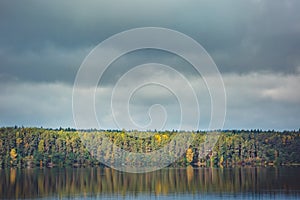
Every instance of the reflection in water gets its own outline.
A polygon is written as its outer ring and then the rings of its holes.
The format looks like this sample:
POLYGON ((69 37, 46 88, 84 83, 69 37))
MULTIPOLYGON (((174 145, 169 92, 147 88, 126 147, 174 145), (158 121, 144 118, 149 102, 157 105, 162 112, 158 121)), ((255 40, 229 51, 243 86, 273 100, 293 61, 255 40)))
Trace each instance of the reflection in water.
POLYGON ((294 167, 286 168, 203 168, 195 169, 191 167, 181 169, 164 169, 150 173, 140 174, 133 174, 125 173, 106 168, 94 168, 60 169, 56 168, 48 169, 20 169, 0 170, 0 198, 17 198, 54 197, 73 197, 79 195, 117 196, 154 195, 175 195, 208 194, 233 194, 270 195, 283 194, 289 196, 296 196, 300 194, 300 185, 299 181, 300 173, 300 168, 294 167))

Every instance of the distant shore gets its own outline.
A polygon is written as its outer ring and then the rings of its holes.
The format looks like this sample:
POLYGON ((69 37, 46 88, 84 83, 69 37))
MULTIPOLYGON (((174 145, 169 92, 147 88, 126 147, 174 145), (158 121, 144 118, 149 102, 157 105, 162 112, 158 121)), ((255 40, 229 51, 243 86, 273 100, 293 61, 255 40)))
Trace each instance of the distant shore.
POLYGON ((57 130, 37 128, 4 127, 0 129, 0 168, 50 167, 82 167, 97 166, 101 167, 119 165, 123 165, 124 162, 137 166, 145 166, 144 160, 137 160, 133 157, 126 157, 123 161, 116 159, 118 156, 111 146, 107 146, 107 142, 102 138, 106 138, 110 143, 126 151, 145 154, 161 149, 167 145, 166 153, 164 156, 152 158, 151 163, 155 166, 159 166, 163 163, 171 163, 167 166, 174 167, 184 167, 188 166, 201 167, 219 167, 252 166, 300 166, 300 156, 299 152, 300 142, 300 131, 282 131, 284 132, 253 130, 248 131, 242 130, 226 130, 222 131, 217 141, 212 149, 207 150, 203 157, 203 145, 207 132, 201 131, 195 131, 191 133, 193 139, 190 145, 187 149, 182 149, 181 147, 168 145, 174 139, 176 135, 181 137, 185 132, 172 131, 148 132, 136 132, 148 137, 137 137, 132 134, 135 132, 128 132, 124 130, 111 130, 101 131, 93 130, 79 131, 72 129, 57 129, 57 130), (173 155, 179 158, 174 162, 168 161, 173 155), (86 146, 87 142, 90 142, 88 149, 86 146))

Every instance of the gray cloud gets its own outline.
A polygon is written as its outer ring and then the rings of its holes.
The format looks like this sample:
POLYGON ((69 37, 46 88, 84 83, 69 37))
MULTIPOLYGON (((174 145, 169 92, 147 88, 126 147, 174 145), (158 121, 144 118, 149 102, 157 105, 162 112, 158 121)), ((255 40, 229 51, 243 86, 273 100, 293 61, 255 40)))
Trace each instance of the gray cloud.
MULTIPOLYGON (((299 128, 299 96, 297 92, 300 83, 299 79, 300 59, 300 15, 299 11, 300 5, 299 0, 254 0, 246 1, 231 0, 227 1, 207 0, 192 0, 187 2, 170 0, 164 1, 151 1, 147 2, 136 0, 128 2, 120 1, 43 1, 31 0, 20 2, 5 0, 0 2, 0 102, 0 125, 11 125, 15 124, 53 126, 73 126, 71 104, 71 90, 78 69, 85 56, 100 42, 112 35, 131 28, 150 26, 166 27, 182 32, 190 36, 202 45, 213 58, 223 75, 227 89, 228 109, 226 128, 276 128, 280 129, 299 128)), ((120 58, 108 69, 102 81, 104 87, 111 88, 123 73, 132 67, 145 62, 156 62, 169 65, 184 74, 193 82, 195 76, 188 63, 174 55, 151 50, 133 52, 120 58)), ((150 105, 146 99, 136 99, 139 107, 135 110, 144 110, 150 105)), ((108 122, 110 118, 106 115, 101 117, 108 127, 113 125, 108 122)), ((206 111, 205 104, 209 104, 206 93, 205 98, 202 109, 206 111)), ((203 120, 208 123, 209 115, 204 115, 203 120)), ((137 112, 136 119, 141 119, 141 113, 137 112)), ((171 102, 167 98, 163 98, 163 102, 171 102)), ((199 97, 204 89, 199 88, 199 97)))
POLYGON ((52 127, 56 128, 61 126, 64 127, 74 127, 72 116, 72 100, 71 96, 72 92, 72 87, 59 83, 36 83, 32 84, 30 83, 11 82, 0 85, 1 96, 0 101, 0 126, 11 126, 18 125, 44 127, 52 127))
POLYGON ((297 91, 300 83, 300 75, 298 74, 285 76, 287 75, 277 74, 252 73, 246 75, 228 74, 223 77, 227 92, 228 102, 226 122, 224 127, 231 128, 249 128, 278 129, 283 130, 292 128, 297 129, 299 125, 299 110, 300 96, 297 91))
POLYGON ((0 74, 9 78, 21 81, 32 82, 66 82, 72 84, 76 75, 77 69, 80 65, 85 56, 90 50, 89 48, 75 49, 65 50, 67 49, 58 49, 50 46, 42 49, 38 52, 30 51, 26 51, 17 53, 9 51, 3 51, 0 55, 0 60, 1 69, 0 74))
MULTIPOLYGON (((111 1, 107 2, 101 1, 53 1, 49 2, 29 1, 18 3, 11 1, 1 1, 0 23, 1 27, 0 40, 1 72, 29 80, 35 78, 29 76, 25 73, 20 73, 24 67, 16 61, 18 57, 27 56, 24 61, 29 71, 33 71, 39 75, 43 75, 41 68, 46 71, 51 68, 59 72, 63 69, 69 67, 71 76, 75 74, 80 64, 88 50, 113 34, 135 27, 152 26, 160 26, 177 30, 189 35, 205 47, 212 56, 222 72, 232 72, 245 73, 258 70, 291 73, 295 72, 296 67, 300 65, 299 55, 300 29, 299 24, 300 14, 298 10, 300 2, 296 0, 276 0, 239 2, 235 0, 226 1, 192 1, 188 3, 179 1, 155 1, 147 2, 133 1, 125 3, 120 1, 111 1), (65 53, 75 58, 68 57, 64 58, 59 55, 65 53)), ((57 80, 57 73, 47 71, 47 76, 43 76, 43 80, 57 80)), ((67 73, 58 73, 64 75, 59 80, 74 81, 67 73)))
MULTIPOLYGON (((252 73, 247 75, 227 74, 223 76, 228 98, 227 113, 224 129, 230 129, 234 128, 245 129, 257 128, 268 129, 298 129, 300 108, 299 106, 300 98, 296 88, 300 83, 300 75, 258 74, 252 73)), ((15 82, 0 85, 1 94, 0 105, 0 126, 11 125, 16 125, 54 127, 64 126, 62 127, 74 126, 72 115, 72 86, 60 83, 38 83, 32 84, 15 82)), ((176 101, 176 98, 163 89, 156 89, 152 87, 137 92, 132 98, 130 105, 130 109, 133 120, 144 125, 149 121, 148 110, 154 103, 158 103, 165 107, 167 114, 166 128, 171 129, 178 126, 179 106, 176 101), (143 93, 149 91, 152 93, 154 98, 158 94, 158 99, 149 98, 145 99, 143 93)), ((98 88, 96 95, 96 104, 98 119, 102 128, 118 128, 114 122, 112 116, 109 111, 110 107, 110 95, 112 87, 98 88)), ((206 86, 198 83, 199 79, 189 79, 190 82, 196 90, 200 101, 200 122, 199 127, 202 129, 207 129, 210 117, 210 98, 207 92, 206 86)), ((116 101, 124 104, 126 100, 128 88, 135 85, 133 80, 128 86, 123 86, 121 98, 116 101)), ((93 88, 82 88, 82 93, 83 97, 87 92, 93 92, 93 88)), ((181 88, 182 82, 174 80, 172 83, 174 87, 181 88)), ((154 110, 153 116, 160 115, 161 111, 154 110)), ((125 118, 127 113, 118 113, 120 118, 125 118)), ((158 79, 167 78, 163 73, 158 79)), ((186 96, 188 103, 191 96, 186 96)), ((91 128, 88 124, 85 128, 91 128)), ((185 90, 180 91, 184 94, 185 90)))

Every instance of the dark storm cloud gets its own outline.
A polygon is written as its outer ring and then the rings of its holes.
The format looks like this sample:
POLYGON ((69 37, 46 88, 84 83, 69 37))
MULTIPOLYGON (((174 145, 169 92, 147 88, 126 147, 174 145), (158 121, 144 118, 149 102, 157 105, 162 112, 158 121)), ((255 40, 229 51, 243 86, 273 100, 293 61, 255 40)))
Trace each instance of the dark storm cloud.
MULTIPOLYGON (((42 49, 38 52, 29 51, 19 52, 18 53, 10 51, 0 53, 0 62, 1 68, 0 74, 6 78, 10 78, 17 81, 38 82, 63 82, 72 83, 76 74, 76 68, 79 68, 80 65, 85 56, 89 51, 91 49, 72 49, 68 50, 62 49, 56 49, 52 47, 47 47, 46 49, 42 49)), ((1 83, 6 80, 0 80, 1 83)))
POLYGON ((229 72, 246 73, 257 70, 293 73, 300 64, 300 27, 299 23, 300 15, 298 11, 300 2, 296 0, 272 0, 260 1, 256 0, 244 2, 234 0, 228 1, 202 1, 185 2, 177 1, 153 1, 149 2, 133 1, 129 2, 117 1, 50 1, 25 1, 21 2, 5 1, 0 1, 0 42, 1 74, 7 74, 28 81, 60 81, 72 83, 82 60, 95 45, 112 35, 130 28, 149 26, 160 26, 177 30, 189 35, 203 45, 211 55, 222 72, 229 72))
MULTIPOLYGON (((222 74, 227 92, 228 104, 226 128, 274 128, 283 129, 298 128, 300 97, 296 91, 299 84, 300 64, 300 0, 251 0, 247 1, 233 0, 224 1, 214 0, 202 0, 178 1, 174 0, 158 1, 142 1, 138 0, 126 1, 75 1, 45 1, 31 0, 25 1, 1 0, 0 7, 0 125, 22 125, 51 126, 55 127, 64 126, 73 126, 72 117, 72 87, 77 71, 86 55, 98 44, 114 34, 133 28, 149 26, 170 28, 181 32, 191 37, 201 44, 213 58, 222 74)), ((194 73, 188 64, 173 55, 156 51, 146 50, 126 55, 113 63, 106 73, 103 80, 105 89, 112 86, 130 67, 149 62, 156 62, 172 66, 179 71, 186 74, 190 81, 195 80, 189 76, 194 73)), ((138 109, 144 110, 151 104, 145 99, 136 99, 138 109)), ((107 128, 113 128, 111 116, 105 115, 100 118, 107 128)), ((209 123, 209 115, 204 114, 202 120, 209 123)), ((164 102, 172 102, 166 95, 164 102)), ((200 98, 205 88, 200 88, 200 98)), ((177 112, 171 114, 170 122, 177 112)), ((203 106, 208 105, 208 101, 204 100, 203 106)), ((154 97, 161 94, 152 93, 154 97)))
MULTIPOLYGON (((253 16, 246 22, 247 26, 240 42, 237 46, 238 47, 231 50, 228 49, 228 56, 224 56, 224 58, 219 61, 221 65, 233 67, 230 71, 244 72, 255 71, 271 71, 289 73, 295 73, 300 63, 299 55, 300 53, 300 24, 299 26, 300 15, 298 11, 300 5, 300 1, 278 1, 257 1, 257 5, 255 10, 253 10, 253 16), (233 59, 228 59, 230 55, 233 59)), ((218 50, 221 54, 226 55, 225 51, 222 52, 218 50)))

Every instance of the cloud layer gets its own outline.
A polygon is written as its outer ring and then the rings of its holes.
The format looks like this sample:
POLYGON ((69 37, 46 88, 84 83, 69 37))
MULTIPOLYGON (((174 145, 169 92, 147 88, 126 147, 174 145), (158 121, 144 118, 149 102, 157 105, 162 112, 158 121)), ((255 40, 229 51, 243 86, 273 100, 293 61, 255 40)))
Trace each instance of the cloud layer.
MULTIPOLYGON (((250 129, 255 128, 284 130, 285 129, 296 129, 299 122, 300 106, 299 108, 300 96, 297 88, 300 81, 300 74, 286 76, 275 74, 256 74, 252 73, 246 75, 224 74, 223 77, 227 93, 227 112, 224 129, 230 129, 234 128, 241 129, 250 129)), ((0 104, 1 120, 1 125, 7 125, 11 126, 16 125, 55 127, 74 127, 72 115, 72 86, 65 83, 20 83, 19 82, 0 86, 1 94, 0 104)), ((167 120, 164 128, 169 129, 178 128, 180 112, 180 108, 175 96, 164 89, 152 86, 148 88, 147 87, 137 91, 131 98, 130 105, 131 117, 137 123, 143 126, 147 125, 150 121, 148 113, 152 105, 161 104, 166 109, 166 116, 161 116, 162 111, 158 109, 153 110, 152 117, 156 117, 167 120)), ((112 86, 104 88, 98 88, 96 95, 97 116, 101 127, 106 129, 119 128, 115 123, 112 115, 110 111, 110 105, 112 86)), ((199 128, 204 129, 208 128, 210 117, 210 97, 204 84, 198 84, 197 78, 189 81, 194 85, 198 92, 200 111, 200 119, 199 128)), ((124 95, 120 95, 117 101, 123 105, 128 96, 126 88, 130 88, 135 85, 133 81, 126 86, 123 86, 122 90, 124 95)), ((127 118, 127 113, 115 111, 119 118, 127 118)), ((180 88, 182 83, 175 80, 172 86, 180 88)), ((84 88, 82 92, 83 96, 86 93, 91 92, 89 88, 84 88)), ((185 121, 185 126, 192 126, 189 121, 185 121)), ((181 95, 184 95, 186 91, 182 88, 181 95)), ((88 123, 87 126, 82 128, 91 128, 88 123)), ((161 128, 160 122, 156 122, 161 128)), ((126 126, 122 128, 130 128, 130 126, 126 126)), ((188 95, 186 101, 189 103, 188 95)), ((161 78, 166 78, 166 76, 161 76, 161 78)))
MULTIPOLYGON (((148 2, 135 0, 130 2, 118 1, 54 1, 44 2, 33 0, 22 2, 3 0, 0 5, 0 126, 15 125, 55 127, 73 127, 72 106, 72 89, 76 74, 82 62, 89 52, 99 43, 112 35, 132 28, 150 26, 170 28, 187 34, 202 45, 215 61, 223 77, 227 93, 227 116, 224 128, 298 129, 300 116, 300 98, 299 94, 300 76, 300 15, 299 11, 300 5, 299 0, 252 0, 245 2, 235 0, 223 1, 194 0, 187 2, 170 0, 164 1, 155 0, 148 2)), ((159 51, 145 50, 126 55, 117 60, 106 73, 97 94, 104 102, 99 106, 110 107, 109 96, 100 92, 111 90, 113 86, 124 73, 132 67, 149 62, 157 62, 172 66, 184 74, 197 90, 197 95, 202 101, 200 106, 201 111, 200 128, 206 128, 210 118, 210 106, 209 95, 200 78, 196 78, 188 63, 174 55, 159 51)), ((169 112, 166 128, 177 128, 179 111, 173 97, 164 90, 149 88, 148 93, 140 93, 132 102, 132 108, 135 112, 133 118, 138 121, 147 120, 148 107, 155 102, 151 100, 156 96, 169 112), (164 96, 162 92, 169 95, 164 96)), ((98 117, 104 128, 116 127, 107 111, 100 113, 98 117)), ((170 81, 180 88, 180 84, 170 77, 170 81)), ((161 78, 168 79, 167 74, 163 74, 161 78)), ((154 74, 158 71, 152 71, 147 74, 154 74)))

